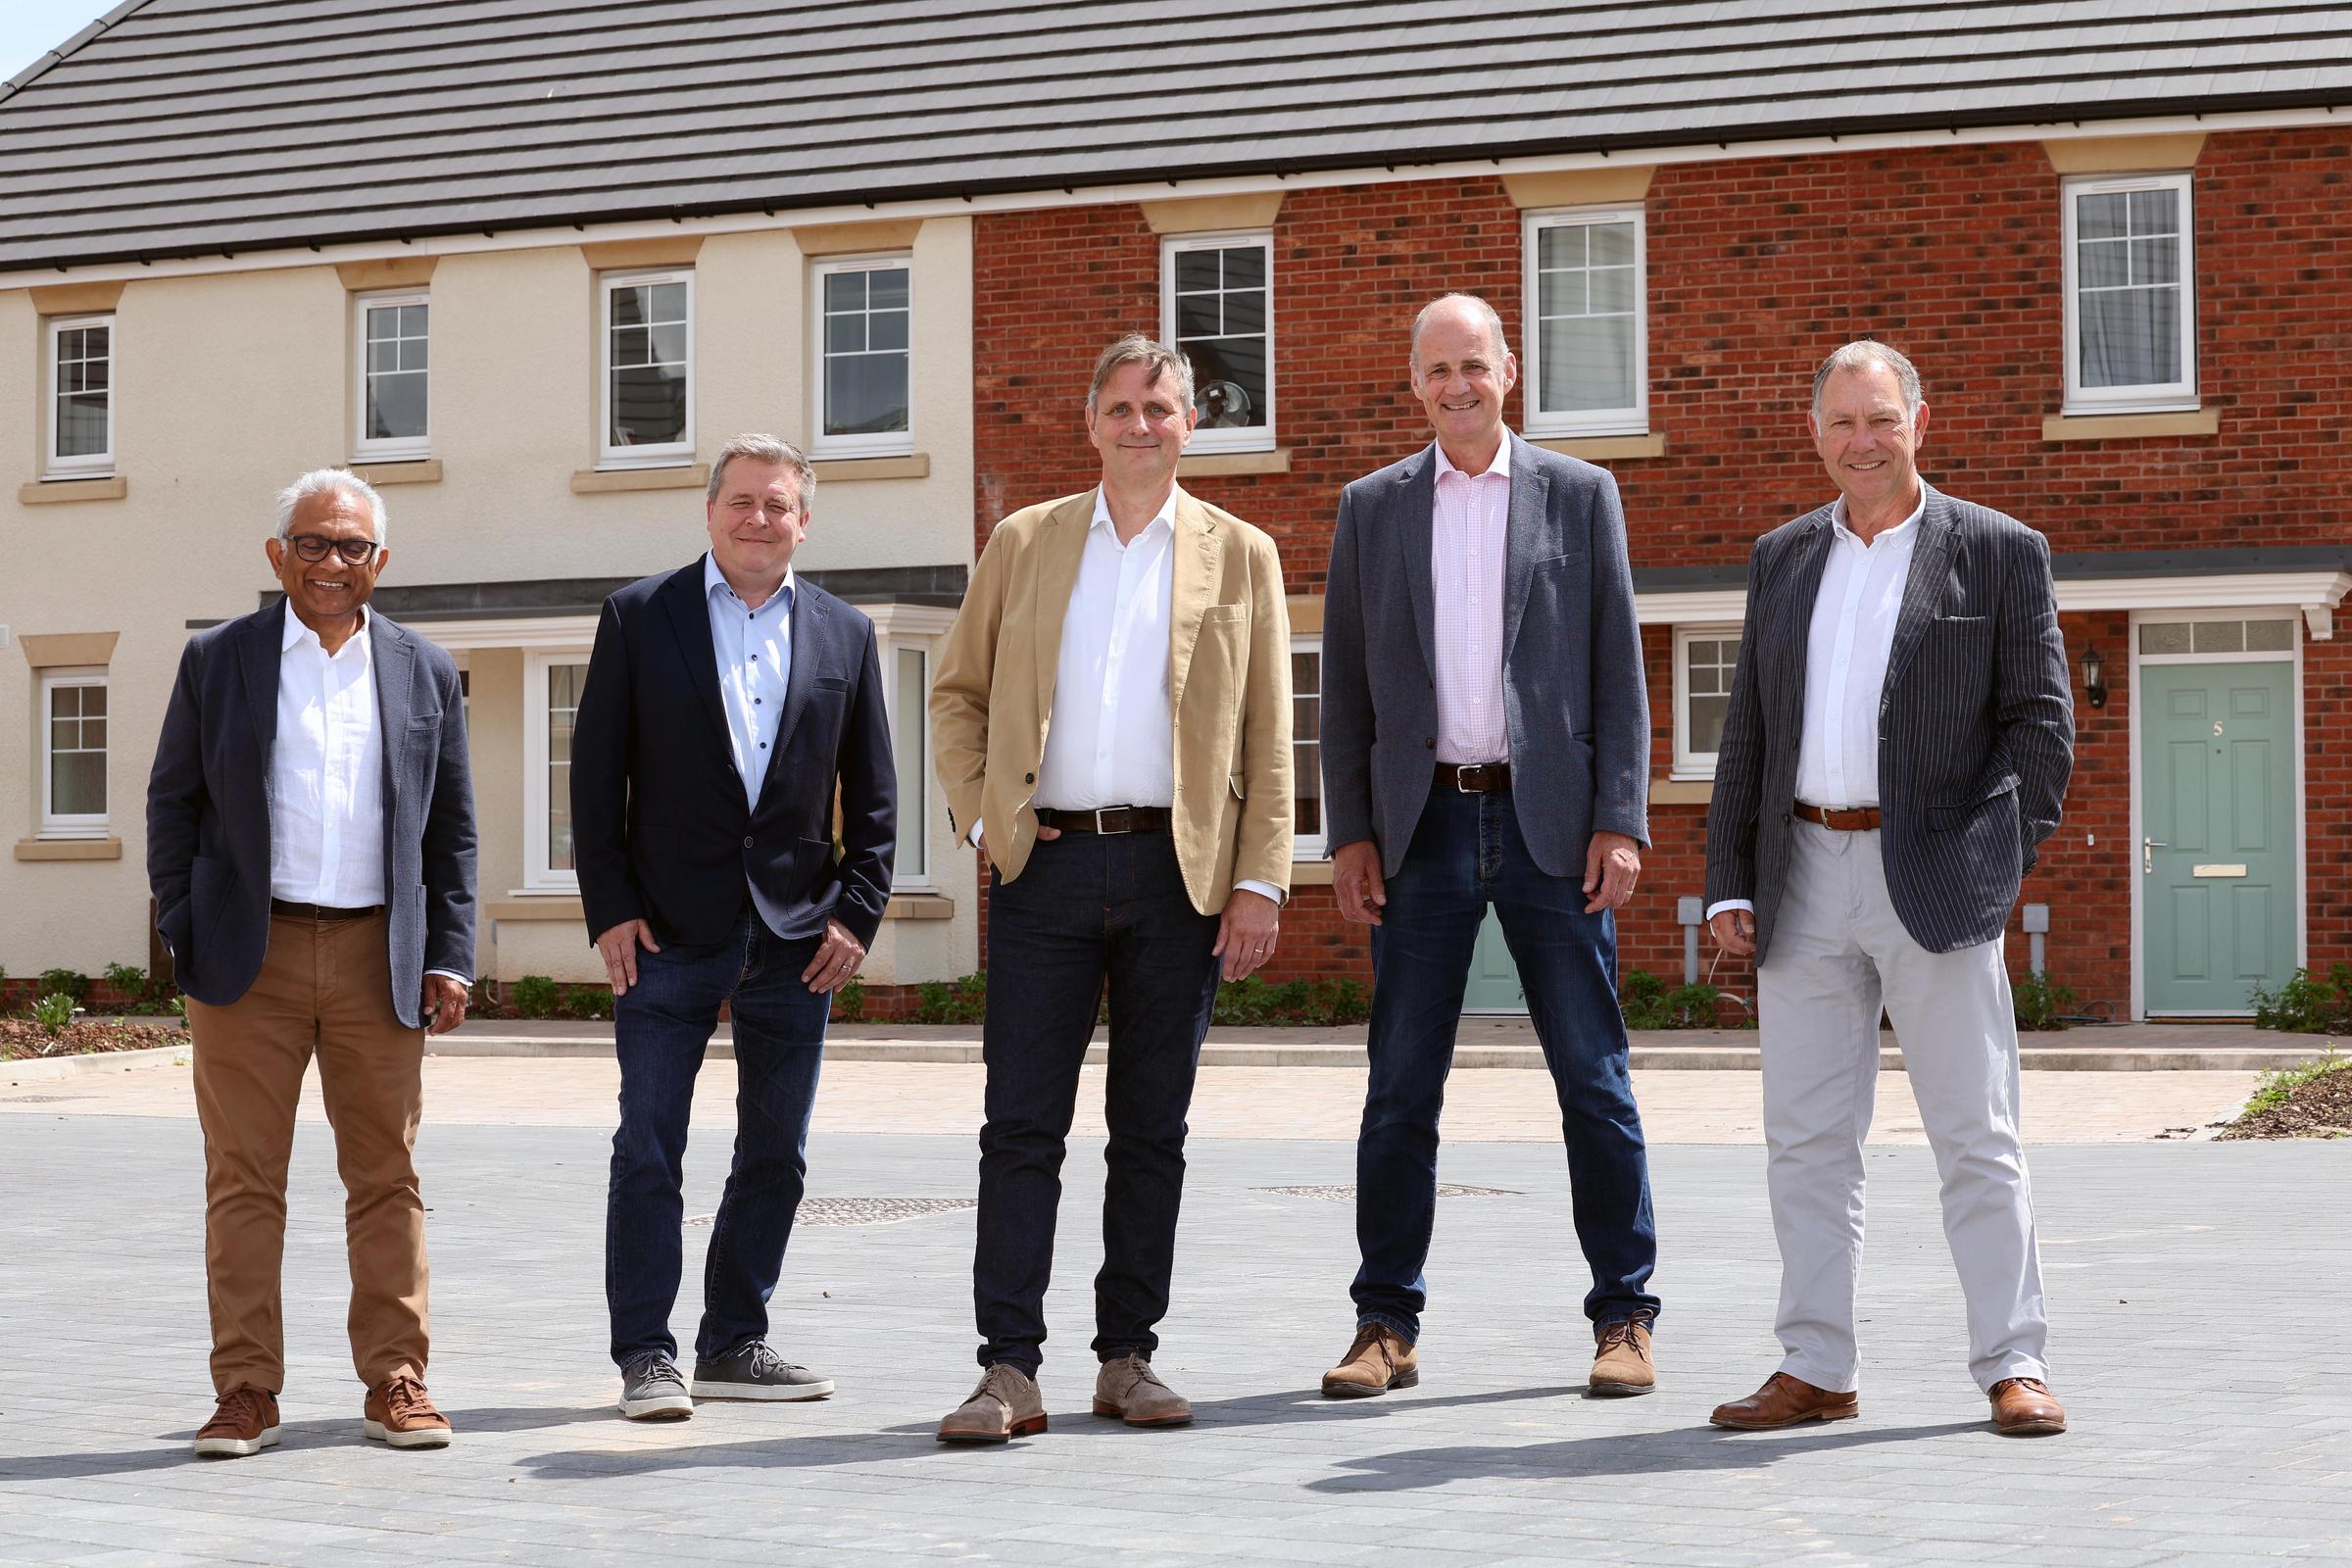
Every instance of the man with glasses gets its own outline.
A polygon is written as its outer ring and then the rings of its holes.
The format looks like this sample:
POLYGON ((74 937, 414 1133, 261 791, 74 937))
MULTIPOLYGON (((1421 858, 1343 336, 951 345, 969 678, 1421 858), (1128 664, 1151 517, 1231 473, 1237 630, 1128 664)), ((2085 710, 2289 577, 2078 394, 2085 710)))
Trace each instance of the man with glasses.
POLYGON ((315 1054, 345 1190, 352 1357, 365 1386, 364 1434, 397 1447, 442 1447, 452 1431, 425 1392, 427 1268, 422 1204, 412 1156, 420 1117, 423 1040, 463 1021, 472 968, 475 914, 475 830, 459 673, 446 652, 365 608, 386 560, 384 505, 368 483, 341 469, 307 472, 281 493, 268 558, 285 592, 281 602, 198 634, 186 646, 161 733, 148 795, 148 868, 160 931, 172 956, 194 1041, 193 1081, 207 1159, 207 1271, 218 1410, 194 1440, 198 1455, 242 1457, 277 1444, 284 1362, 280 1289, 289 1155, 305 1068, 315 1054))

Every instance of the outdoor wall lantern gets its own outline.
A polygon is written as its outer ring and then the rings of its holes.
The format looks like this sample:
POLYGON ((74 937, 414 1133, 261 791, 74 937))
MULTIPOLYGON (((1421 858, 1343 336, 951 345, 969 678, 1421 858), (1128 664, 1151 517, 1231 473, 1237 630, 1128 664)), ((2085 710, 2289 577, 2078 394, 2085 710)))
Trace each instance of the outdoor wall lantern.
POLYGON ((2082 662, 2082 673, 2088 704, 2093 709, 2103 709, 2106 704, 2108 693, 2103 681, 2103 661, 2094 646, 2084 652, 2082 662))

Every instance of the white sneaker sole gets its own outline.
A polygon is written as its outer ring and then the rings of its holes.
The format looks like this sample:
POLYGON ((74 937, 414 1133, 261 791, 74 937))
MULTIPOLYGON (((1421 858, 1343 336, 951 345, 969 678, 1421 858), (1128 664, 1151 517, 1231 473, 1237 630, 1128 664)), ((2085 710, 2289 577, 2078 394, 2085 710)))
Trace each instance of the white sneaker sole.
POLYGON ((835 1384, 829 1380, 802 1385, 772 1386, 696 1380, 691 1386, 692 1396, 698 1399, 761 1401, 798 1401, 818 1399, 830 1396, 835 1391, 835 1384))
POLYGON ((216 1438, 194 1440, 194 1453, 202 1457, 232 1457, 249 1456, 280 1444, 281 1428, 274 1426, 264 1429, 255 1439, 216 1438))
POLYGON ((633 1400, 623 1398, 618 1405, 619 1411, 626 1418, 633 1420, 685 1420, 693 1415, 694 1407, 692 1399, 684 1396, 662 1396, 633 1400))
POLYGON ((449 1446, 452 1436, 450 1430, 429 1428, 394 1433, 382 1423, 372 1420, 364 1420, 364 1434, 367 1439, 384 1443, 395 1448, 436 1448, 449 1446))

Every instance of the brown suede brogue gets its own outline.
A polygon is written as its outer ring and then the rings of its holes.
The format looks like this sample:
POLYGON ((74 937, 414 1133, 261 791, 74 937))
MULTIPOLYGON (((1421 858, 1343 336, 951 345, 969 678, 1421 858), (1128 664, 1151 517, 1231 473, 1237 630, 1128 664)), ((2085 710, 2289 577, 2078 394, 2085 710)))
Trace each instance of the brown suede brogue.
POLYGON ((1754 1431, 1780 1429, 1808 1421, 1848 1419, 1858 1416, 1858 1395, 1853 1392, 1838 1393, 1818 1388, 1783 1372, 1775 1372, 1753 1396, 1717 1406, 1710 1415, 1711 1424, 1732 1430, 1754 1431))
POLYGON ((1646 1395, 1655 1389, 1655 1372, 1651 1347, 1651 1336, 1646 1314, 1611 1322, 1597 1326, 1595 1357, 1589 1377, 1588 1391, 1592 1396, 1613 1397, 1646 1395))
POLYGON ((2067 1430, 2066 1410, 2041 1381, 2028 1378, 2009 1378, 1995 1383, 1987 1392, 1996 1430, 2004 1436, 2043 1436, 2060 1434, 2067 1430))
POLYGON ((1358 1397, 1376 1396, 1394 1389, 1411 1388, 1418 1384, 1418 1364, 1416 1348, 1393 1328, 1375 1322, 1360 1325, 1344 1362, 1324 1374, 1320 1389, 1327 1397, 1358 1397))

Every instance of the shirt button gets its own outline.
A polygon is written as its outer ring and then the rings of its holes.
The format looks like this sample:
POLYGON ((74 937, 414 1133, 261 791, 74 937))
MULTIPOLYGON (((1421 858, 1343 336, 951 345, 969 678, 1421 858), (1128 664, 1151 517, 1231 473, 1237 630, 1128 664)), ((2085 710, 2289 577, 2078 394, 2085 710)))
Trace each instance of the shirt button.
POLYGON ((1034 784, 1036 775, 1032 772, 1025 775, 1024 783, 1034 784))
POLYGON ((743 847, 748 850, 755 847, 755 838, 747 835, 743 841, 743 847))

